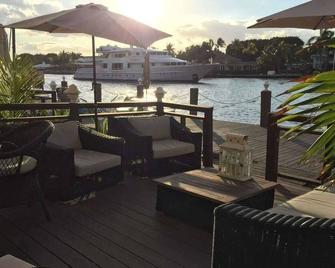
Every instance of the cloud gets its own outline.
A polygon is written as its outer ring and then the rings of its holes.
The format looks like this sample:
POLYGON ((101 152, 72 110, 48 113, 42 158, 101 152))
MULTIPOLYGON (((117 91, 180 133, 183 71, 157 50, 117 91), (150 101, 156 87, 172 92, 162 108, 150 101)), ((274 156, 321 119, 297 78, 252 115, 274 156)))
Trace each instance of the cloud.
POLYGON ((54 12, 61 10, 62 6, 61 1, 51 0, 47 1, 39 0, 1 0, 0 7, 0 16, 2 24, 8 24, 20 20, 32 17, 46 14, 54 12))
POLYGON ((183 43, 187 43, 191 44, 198 43, 210 38, 214 40, 220 37, 224 39, 227 44, 228 44, 235 39, 245 40, 246 39, 260 38, 260 39, 276 37, 277 36, 297 36, 306 41, 312 36, 318 34, 314 32, 309 30, 293 29, 247 29, 247 26, 251 25, 253 20, 251 19, 248 21, 229 21, 227 22, 216 20, 203 21, 202 23, 198 24, 186 24, 176 29, 177 35, 175 38, 184 40, 183 43))
POLYGON ((176 31, 180 36, 184 36, 184 38, 188 38, 194 41, 194 38, 203 40, 208 38, 217 39, 218 37, 222 37, 228 43, 235 39, 245 39, 246 33, 246 27, 243 25, 238 23, 222 22, 215 20, 210 21, 205 21, 198 25, 193 25, 189 24, 181 27, 176 31))

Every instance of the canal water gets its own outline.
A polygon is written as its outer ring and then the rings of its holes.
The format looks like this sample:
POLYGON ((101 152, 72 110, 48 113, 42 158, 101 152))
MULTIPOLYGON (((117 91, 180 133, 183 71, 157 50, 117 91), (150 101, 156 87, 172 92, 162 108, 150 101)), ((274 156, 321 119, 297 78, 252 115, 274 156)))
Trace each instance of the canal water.
MULTIPOLYGON (((162 87, 166 92, 164 100, 178 103, 189 104, 189 89, 193 87, 199 88, 199 105, 210 106, 214 106, 214 119, 220 120, 255 124, 259 124, 260 110, 260 93, 264 88, 264 84, 267 80, 270 84, 269 88, 272 92, 272 107, 273 111, 286 97, 274 97, 289 88, 295 84, 287 79, 268 79, 246 78, 210 78, 202 79, 200 83, 195 84, 181 83, 152 83, 142 100, 155 100, 154 93, 157 87, 162 87)), ((104 102, 117 101, 122 101, 127 97, 136 96, 136 83, 110 81, 112 82, 102 82, 102 98, 104 102)), ((68 84, 76 84, 81 92, 80 98, 89 102, 93 101, 93 93, 91 89, 91 81, 82 81, 74 80, 72 75, 65 75, 68 84)), ((45 74, 46 90, 49 86, 49 82, 54 81, 60 86, 63 75, 45 74)))

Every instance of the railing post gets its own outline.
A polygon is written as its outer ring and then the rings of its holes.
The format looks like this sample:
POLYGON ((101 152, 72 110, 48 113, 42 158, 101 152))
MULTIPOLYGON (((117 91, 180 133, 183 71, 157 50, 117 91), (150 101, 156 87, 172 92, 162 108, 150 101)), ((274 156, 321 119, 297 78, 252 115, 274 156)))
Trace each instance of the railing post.
POLYGON ((164 115, 164 109, 163 102, 159 101, 157 101, 156 107, 157 111, 157 115, 160 116, 164 115))
POLYGON ((260 122, 260 126, 263 127, 267 127, 269 122, 268 121, 268 115, 271 111, 271 92, 272 91, 268 90, 269 84, 267 81, 264 85, 264 89, 261 93, 261 105, 260 122))
MULTIPOLYGON (((198 105, 198 95, 199 89, 197 88, 190 88, 190 104, 193 105, 198 105)), ((190 111, 190 114, 193 115, 197 115, 197 111, 190 111)))
POLYGON ((57 102, 57 96, 56 91, 52 91, 51 94, 52 103, 53 102, 57 102))
POLYGON ((69 103, 69 108, 70 112, 69 115, 69 119, 75 121, 79 121, 80 117, 79 116, 79 108, 77 103, 69 103))
POLYGON ((209 108, 205 111, 204 115, 203 126, 203 165, 206 167, 212 167, 213 165, 213 108, 209 108))
POLYGON ((186 117, 182 116, 180 118, 180 123, 184 126, 186 126, 186 117))
POLYGON ((162 87, 157 87, 156 91, 154 92, 157 100, 156 108, 157 112, 157 115, 160 116, 164 115, 164 110, 163 99, 166 92, 164 91, 162 87))
POLYGON ((266 162, 266 164, 265 179, 270 181, 277 182, 278 172, 279 147, 280 134, 280 130, 277 124, 276 120, 276 116, 273 114, 269 113, 268 116, 267 138, 266 162))

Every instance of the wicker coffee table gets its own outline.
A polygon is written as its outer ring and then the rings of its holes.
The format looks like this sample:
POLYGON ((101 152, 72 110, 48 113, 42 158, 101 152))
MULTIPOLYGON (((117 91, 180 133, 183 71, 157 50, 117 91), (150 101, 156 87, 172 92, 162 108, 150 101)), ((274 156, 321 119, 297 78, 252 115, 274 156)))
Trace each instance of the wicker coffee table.
POLYGON ((222 180, 217 174, 203 170, 195 170, 160 178, 155 180, 157 183, 157 194, 156 209, 170 216, 174 216, 195 226, 211 231, 213 224, 213 209, 222 204, 232 203, 236 203, 248 206, 254 208, 264 210, 273 207, 274 191, 277 184, 260 178, 255 178, 246 182, 240 182, 232 180, 222 180))

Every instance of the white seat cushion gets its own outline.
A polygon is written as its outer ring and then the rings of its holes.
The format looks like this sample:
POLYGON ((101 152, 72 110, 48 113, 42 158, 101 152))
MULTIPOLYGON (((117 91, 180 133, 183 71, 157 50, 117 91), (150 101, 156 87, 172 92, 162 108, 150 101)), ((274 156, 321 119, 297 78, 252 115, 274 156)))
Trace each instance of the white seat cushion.
POLYGON ((184 142, 177 140, 171 139, 168 139, 164 140, 157 140, 153 141, 153 158, 156 159, 164 158, 182 155, 191 153, 195 152, 195 148, 194 144, 184 142))
POLYGON ((78 123, 75 121, 66 121, 68 122, 60 123, 56 123, 54 124, 55 128, 53 132, 49 138, 48 139, 48 143, 54 144, 56 145, 64 148, 81 149, 82 147, 80 140, 78 128, 78 123))
POLYGON ((335 194, 318 190, 314 190, 307 193, 292 199, 274 208, 267 210, 269 212, 287 215, 300 216, 312 217, 325 218, 335 218, 335 194))
POLYGON ((151 136, 153 140, 171 139, 170 121, 170 117, 166 116, 155 116, 151 117, 137 117, 129 118, 128 120, 131 125, 138 131, 142 134, 146 136, 151 136))
MULTIPOLYGON (((1 159, 0 168, 1 169, 0 173, 11 175, 14 175, 17 171, 20 160, 20 157, 14 157, 16 158, 1 159)), ((28 156, 24 155, 22 159, 22 160, 19 173, 24 174, 29 172, 36 168, 37 164, 37 160, 35 158, 28 156)))
POLYGON ((121 163, 121 157, 117 155, 104 153, 93 151, 81 149, 74 151, 75 173, 76 177, 81 177, 94 174, 120 165, 121 163))

